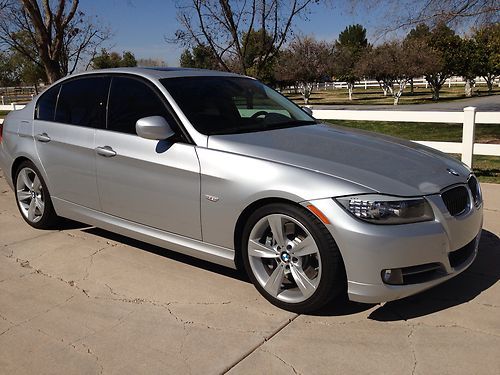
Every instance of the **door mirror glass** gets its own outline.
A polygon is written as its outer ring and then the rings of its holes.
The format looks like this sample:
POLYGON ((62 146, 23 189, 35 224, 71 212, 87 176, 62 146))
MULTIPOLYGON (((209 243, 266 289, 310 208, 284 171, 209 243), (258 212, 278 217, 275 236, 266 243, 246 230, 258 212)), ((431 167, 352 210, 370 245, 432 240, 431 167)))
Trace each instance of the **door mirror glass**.
POLYGON ((136 131, 137 135, 141 137, 146 139, 159 140, 163 140, 167 139, 171 137, 175 134, 174 132, 164 117, 160 116, 152 116, 139 119, 136 123, 136 131))

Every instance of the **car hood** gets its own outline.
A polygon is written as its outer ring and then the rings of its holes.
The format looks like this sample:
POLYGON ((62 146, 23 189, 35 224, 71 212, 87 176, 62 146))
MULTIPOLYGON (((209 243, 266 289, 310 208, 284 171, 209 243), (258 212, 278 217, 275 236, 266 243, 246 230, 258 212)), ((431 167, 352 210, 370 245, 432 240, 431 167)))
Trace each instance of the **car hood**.
POLYGON ((466 166, 438 151, 412 142, 378 134, 335 126, 320 124, 314 125, 239 134, 209 136, 208 148, 240 154, 295 166, 340 178, 363 186, 381 193, 402 196, 413 196, 437 193, 449 185, 466 182, 470 171, 466 166), (451 169, 459 175, 457 177, 446 170, 451 169))

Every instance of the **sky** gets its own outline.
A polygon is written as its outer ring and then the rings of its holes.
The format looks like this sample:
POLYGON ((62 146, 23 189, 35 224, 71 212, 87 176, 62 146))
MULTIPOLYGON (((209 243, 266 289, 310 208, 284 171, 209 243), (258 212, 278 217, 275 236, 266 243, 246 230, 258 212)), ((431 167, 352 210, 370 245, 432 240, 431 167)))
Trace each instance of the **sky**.
MULTIPOLYGON (((166 62, 168 66, 177 66, 183 49, 181 46, 166 43, 165 38, 173 35, 179 26, 176 17, 175 1, 163 0, 86 0, 80 2, 80 8, 88 15, 96 15, 102 24, 110 28, 113 34, 107 49, 115 52, 131 51, 137 59, 142 58, 151 58, 160 59, 166 62)), ((374 34, 375 28, 373 14, 352 13, 347 9, 334 8, 330 5, 312 5, 307 19, 297 19, 294 30, 305 35, 311 35, 322 40, 333 41, 343 29, 350 24, 359 23, 367 28, 369 36, 374 34)))

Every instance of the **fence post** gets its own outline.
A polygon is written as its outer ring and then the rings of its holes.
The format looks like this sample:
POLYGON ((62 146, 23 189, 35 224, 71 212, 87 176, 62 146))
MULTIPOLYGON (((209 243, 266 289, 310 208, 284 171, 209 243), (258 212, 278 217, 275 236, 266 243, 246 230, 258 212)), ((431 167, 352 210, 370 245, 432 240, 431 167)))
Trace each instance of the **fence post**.
POLYGON ((463 131, 462 142, 462 162, 468 166, 472 168, 472 162, 474 146, 475 130, 475 117, 476 107, 465 107, 464 110, 463 131))
POLYGON ((12 110, 15 111, 16 109, 16 103, 12 103, 11 106, 12 104, 12 110))
POLYGON ((2 106, 3 105, 5 105, 4 98, 3 94, 1 97, 2 106))
POLYGON ((364 83, 364 89, 367 90, 367 80, 365 80, 364 83))

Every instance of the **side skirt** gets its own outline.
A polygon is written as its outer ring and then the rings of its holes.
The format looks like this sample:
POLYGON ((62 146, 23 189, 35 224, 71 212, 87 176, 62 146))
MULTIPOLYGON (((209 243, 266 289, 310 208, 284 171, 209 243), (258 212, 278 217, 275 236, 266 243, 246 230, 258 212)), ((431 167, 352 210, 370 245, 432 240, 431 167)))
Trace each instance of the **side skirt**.
POLYGON ((133 222, 114 216, 74 204, 58 198, 52 197, 52 201, 57 214, 60 216, 91 225, 161 247, 190 256, 234 269, 236 268, 234 260, 235 254, 234 250, 202 242, 202 241, 167 232, 154 228, 133 222))

